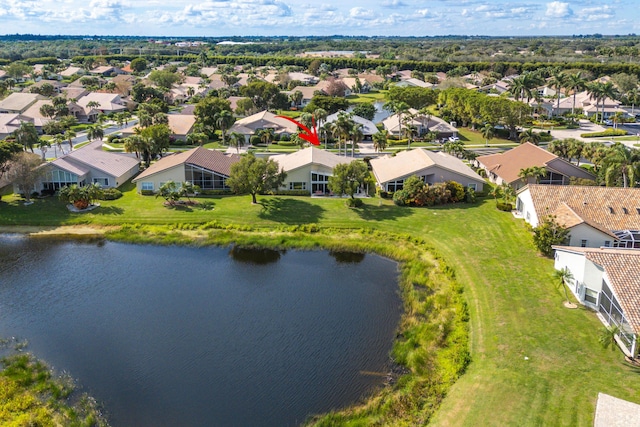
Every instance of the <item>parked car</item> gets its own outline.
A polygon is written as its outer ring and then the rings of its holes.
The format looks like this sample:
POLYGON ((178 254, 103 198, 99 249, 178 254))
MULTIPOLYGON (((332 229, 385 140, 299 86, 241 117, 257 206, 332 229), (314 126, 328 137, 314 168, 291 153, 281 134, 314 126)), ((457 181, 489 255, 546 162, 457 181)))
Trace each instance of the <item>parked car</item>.
POLYGON ((605 120, 604 123, 604 125, 609 126, 613 126, 613 121, 611 120, 605 120))
POLYGON ((460 141, 460 138, 457 136, 452 136, 447 139, 451 142, 455 142, 460 141))

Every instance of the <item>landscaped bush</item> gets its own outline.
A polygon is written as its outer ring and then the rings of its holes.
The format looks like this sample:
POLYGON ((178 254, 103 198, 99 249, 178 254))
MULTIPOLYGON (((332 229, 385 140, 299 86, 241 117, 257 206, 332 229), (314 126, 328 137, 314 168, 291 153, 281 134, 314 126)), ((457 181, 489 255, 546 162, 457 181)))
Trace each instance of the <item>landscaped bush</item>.
POLYGON ((499 210, 507 212, 511 212, 513 209, 513 205, 510 203, 497 202, 496 206, 499 210))
POLYGON ((309 190, 278 190, 276 191, 270 192, 269 194, 274 195, 278 195, 297 196, 310 196, 310 194, 309 190))
POLYGON ((388 199, 392 197, 392 196, 389 192, 382 190, 378 190, 378 196, 383 199, 388 199))
POLYGON ((356 198, 348 198, 345 203, 347 207, 354 208, 360 207, 364 204, 363 203, 362 199, 356 198))
POLYGON ((607 137, 619 136, 623 136, 627 134, 626 130, 609 128, 604 131, 599 132, 585 133, 581 134, 580 136, 584 138, 607 137))
POLYGON ((258 145, 262 142, 261 141, 260 137, 256 135, 252 135, 250 138, 250 144, 254 146, 258 145))
POLYGON ((98 200, 114 200, 118 199, 122 196, 122 192, 119 190, 115 188, 107 188, 102 190, 102 193, 98 200))
POLYGON ((200 190, 199 195, 209 196, 228 195, 232 195, 233 193, 229 190, 200 190))
POLYGON ((140 194, 146 196, 151 196, 155 194, 153 190, 142 190, 141 189, 140 194))
POLYGON ((394 204, 401 206, 431 206, 465 201, 471 196, 467 196, 465 187, 458 183, 453 181, 449 181, 432 185, 425 184, 422 179, 416 176, 412 176, 405 180, 403 189, 396 191, 393 195, 394 204))

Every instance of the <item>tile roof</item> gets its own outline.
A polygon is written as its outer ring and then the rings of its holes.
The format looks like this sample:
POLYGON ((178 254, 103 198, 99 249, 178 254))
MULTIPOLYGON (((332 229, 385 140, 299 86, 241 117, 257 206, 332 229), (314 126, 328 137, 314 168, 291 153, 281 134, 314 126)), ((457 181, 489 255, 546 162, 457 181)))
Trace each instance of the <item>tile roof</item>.
POLYGON ((172 168, 182 164, 191 164, 226 176, 230 176, 230 171, 231 165, 239 161, 241 156, 234 154, 226 154, 219 151, 206 149, 202 147, 197 147, 190 150, 163 157, 132 180, 136 182, 141 179, 172 168))
MULTIPOLYGON (((372 135, 378 132, 378 128, 376 126, 373 122, 369 120, 352 113, 351 118, 355 123, 362 125, 362 131, 364 135, 372 135)), ((337 120, 340 113, 344 113, 344 111, 341 111, 330 115, 325 119, 324 123, 331 123, 337 120)))
POLYGON ((230 133, 236 131, 247 134, 246 129, 250 129, 252 134, 256 130, 262 128, 273 128, 276 133, 286 132, 291 134, 297 132, 297 126, 288 120, 276 117, 276 115, 266 110, 236 121, 229 131, 230 133))
POLYGON ((333 169, 336 165, 344 163, 349 163, 355 159, 352 158, 339 156, 328 151, 313 147, 307 147, 307 148, 286 155, 278 156, 274 156, 273 159, 287 172, 291 171, 310 164, 322 165, 333 169))
POLYGON ((33 93, 12 93, 0 102, 0 110, 5 110, 17 112, 22 112, 37 100, 45 98, 39 94, 33 93))
POLYGON ((583 177, 585 171, 553 154, 542 148, 530 143, 524 143, 503 153, 493 154, 483 156, 479 156, 476 160, 490 171, 500 177, 509 184, 520 180, 519 174, 521 169, 528 168, 535 166, 540 167, 545 167, 552 170, 550 163, 555 160, 560 160, 566 164, 565 166, 576 170, 580 177, 583 177))
POLYGON ((633 250, 613 249, 594 249, 589 251, 585 251, 585 257, 599 266, 603 267, 609 279, 612 289, 615 294, 628 321, 636 333, 640 332, 640 251, 633 250))
POLYGON ((599 229, 609 232, 629 229, 640 230, 640 188, 601 187, 589 186, 572 186, 529 184, 528 187, 538 219, 549 214, 560 214, 559 219, 566 220, 568 224, 576 225, 580 220, 599 229), (573 213, 573 217, 569 217, 562 205, 566 205, 573 213))
POLYGON ((70 164, 74 165, 80 171, 85 171, 87 167, 94 168, 115 177, 121 176, 139 164, 138 160, 127 155, 107 152, 102 150, 102 141, 95 141, 69 153, 51 162, 54 165, 71 172, 68 168, 70 164))
POLYGON ((484 179, 463 163, 460 159, 442 152, 433 152, 421 148, 417 148, 412 150, 399 152, 396 156, 392 157, 388 156, 379 157, 370 161, 371 166, 378 182, 384 183, 406 177, 425 169, 433 166, 437 166, 474 180, 484 183, 484 179))
POLYGON ((32 119, 35 126, 40 127, 52 120, 51 119, 42 115, 40 112, 40 108, 44 105, 53 105, 50 100, 38 100, 22 113, 23 116, 28 117, 32 119))

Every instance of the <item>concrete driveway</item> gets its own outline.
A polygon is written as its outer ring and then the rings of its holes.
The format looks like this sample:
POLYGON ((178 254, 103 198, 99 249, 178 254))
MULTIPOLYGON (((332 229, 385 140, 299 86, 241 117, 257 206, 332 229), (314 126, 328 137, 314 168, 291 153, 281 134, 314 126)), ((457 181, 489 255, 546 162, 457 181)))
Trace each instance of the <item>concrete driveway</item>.
POLYGON ((585 119, 579 121, 580 128, 576 129, 551 130, 551 135, 556 139, 563 139, 572 138, 583 141, 588 142, 594 140, 591 138, 584 138, 579 135, 585 133, 598 132, 606 130, 607 128, 600 125, 595 124, 585 119))

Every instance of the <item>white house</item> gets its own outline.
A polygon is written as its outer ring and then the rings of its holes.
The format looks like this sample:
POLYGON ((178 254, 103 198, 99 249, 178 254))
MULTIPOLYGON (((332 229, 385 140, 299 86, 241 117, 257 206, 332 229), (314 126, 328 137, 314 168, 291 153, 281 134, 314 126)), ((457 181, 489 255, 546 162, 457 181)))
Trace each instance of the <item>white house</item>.
POLYGON ((405 179, 415 175, 421 177, 425 183, 430 184, 449 181, 454 181, 478 191, 482 191, 485 180, 459 159, 443 152, 432 152, 419 147, 413 150, 400 152, 395 156, 383 156, 369 161, 379 188, 388 192, 394 192, 403 188, 405 179))
POLYGON ((560 225, 570 230, 569 246, 590 247, 640 248, 640 188, 546 185, 530 184, 517 192, 516 210, 532 227, 536 227, 544 217, 552 215, 560 225))
POLYGON ((626 354, 633 357, 638 353, 637 335, 640 331, 640 251, 625 249, 603 248, 588 248, 555 246, 555 268, 559 270, 567 268, 573 277, 566 285, 581 303, 597 311, 599 319, 607 326, 617 326, 621 329, 617 339, 626 354))
POLYGON ((277 162, 282 170, 286 172, 287 176, 281 190, 285 190, 308 191, 310 195, 322 195, 331 194, 328 185, 329 177, 333 175, 333 168, 339 164, 348 163, 354 160, 353 158, 340 156, 324 150, 314 147, 307 148, 285 155, 272 156, 271 158, 277 162))

